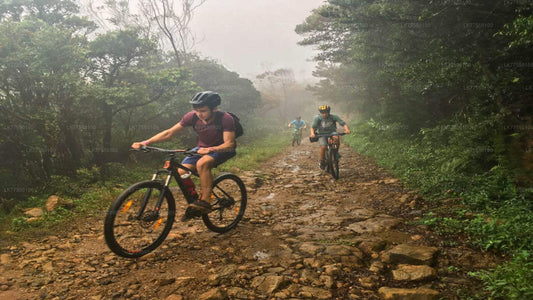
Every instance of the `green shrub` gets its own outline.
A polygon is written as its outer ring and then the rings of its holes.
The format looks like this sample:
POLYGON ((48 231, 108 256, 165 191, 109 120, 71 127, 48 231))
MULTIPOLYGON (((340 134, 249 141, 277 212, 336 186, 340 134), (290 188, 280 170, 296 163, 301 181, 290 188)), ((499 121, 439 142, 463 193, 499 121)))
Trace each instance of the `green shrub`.
POLYGON ((438 205, 440 199, 453 197, 460 200, 464 206, 475 212, 477 217, 471 220, 466 219, 464 211, 446 212, 442 215, 430 211, 418 223, 432 227, 437 233, 444 235, 467 233, 474 244, 485 250, 491 249, 512 253, 519 252, 510 263, 498 267, 492 272, 487 271, 475 273, 481 279, 494 298, 523 299, 533 298, 532 285, 533 263, 529 254, 533 249, 533 205, 531 201, 532 190, 527 188, 518 189, 515 181, 511 163, 507 161, 501 135, 496 132, 498 128, 503 128, 498 116, 484 120, 468 120, 462 123, 455 120, 448 125, 442 125, 422 130, 416 134, 410 134, 398 129, 394 130, 384 125, 373 121, 352 126, 354 134, 346 137, 345 141, 358 151, 372 158, 401 178, 407 186, 418 190, 430 201, 438 205))
POLYGON ((519 206, 512 205, 508 205, 490 213, 489 216, 484 214, 479 216, 470 222, 466 228, 472 237, 473 241, 480 247, 485 250, 494 249, 511 252, 522 249, 532 251, 533 249, 533 215, 531 211, 519 206))
POLYGON ((25 217, 16 217, 11 220, 11 224, 9 229, 12 231, 20 231, 32 227, 29 225, 31 224, 27 222, 27 218, 25 217))
POLYGON ((519 300, 526 299, 533 299, 533 285, 531 284, 533 281, 533 260, 531 256, 531 252, 525 251, 521 251, 514 256, 511 262, 496 267, 494 271, 482 271, 470 273, 470 275, 480 279, 484 282, 485 289, 491 292, 492 299, 515 299, 519 300))

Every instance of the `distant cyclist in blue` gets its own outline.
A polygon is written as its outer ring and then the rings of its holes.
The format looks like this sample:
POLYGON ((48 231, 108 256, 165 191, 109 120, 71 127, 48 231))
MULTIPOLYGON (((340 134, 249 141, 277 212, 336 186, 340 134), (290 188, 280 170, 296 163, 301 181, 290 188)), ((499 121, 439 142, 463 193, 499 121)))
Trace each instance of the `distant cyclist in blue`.
POLYGON ((288 127, 294 127, 294 130, 292 143, 293 147, 295 144, 300 145, 303 129, 307 127, 305 121, 301 120, 301 116, 297 116, 296 119, 288 124, 288 127))
POLYGON ((293 125, 295 129, 305 129, 307 127, 305 121, 301 120, 301 118, 299 115, 297 118, 288 124, 289 129, 293 125))

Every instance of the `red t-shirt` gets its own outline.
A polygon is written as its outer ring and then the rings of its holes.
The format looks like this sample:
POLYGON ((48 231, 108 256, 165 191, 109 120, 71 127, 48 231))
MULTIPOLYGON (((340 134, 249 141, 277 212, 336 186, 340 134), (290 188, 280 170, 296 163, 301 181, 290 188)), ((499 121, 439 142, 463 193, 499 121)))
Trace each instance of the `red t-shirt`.
MULTIPOLYGON (((230 132, 235 131, 235 126, 233 118, 228 113, 224 113, 222 120, 222 131, 217 129, 214 120, 209 124, 204 124, 202 120, 198 119, 196 123, 193 128, 194 128, 198 135, 198 139, 197 146, 204 148, 217 146, 223 144, 223 132, 230 132)), ((179 123, 183 127, 193 126, 193 117, 196 111, 190 111, 183 116, 179 123)))

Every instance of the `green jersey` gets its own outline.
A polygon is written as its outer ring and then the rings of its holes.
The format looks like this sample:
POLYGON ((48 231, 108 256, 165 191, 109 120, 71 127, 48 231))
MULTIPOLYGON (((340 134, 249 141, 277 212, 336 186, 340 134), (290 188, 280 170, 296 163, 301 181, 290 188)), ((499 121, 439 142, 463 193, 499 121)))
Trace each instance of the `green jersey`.
POLYGON ((323 117, 319 114, 319 115, 315 116, 312 123, 311 127, 319 134, 327 134, 329 133, 336 132, 336 123, 339 123, 342 127, 346 124, 339 116, 331 114, 326 118, 321 118, 323 117))

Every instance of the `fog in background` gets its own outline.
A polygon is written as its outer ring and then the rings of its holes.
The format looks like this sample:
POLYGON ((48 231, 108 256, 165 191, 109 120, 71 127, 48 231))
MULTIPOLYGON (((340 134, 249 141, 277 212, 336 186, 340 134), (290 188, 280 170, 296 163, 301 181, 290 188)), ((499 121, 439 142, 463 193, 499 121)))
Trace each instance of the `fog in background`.
POLYGON ((313 9, 318 7, 325 2, 320 0, 208 0, 196 10, 190 27, 198 39, 195 49, 203 55, 214 59, 229 69, 238 73, 243 77, 254 79, 256 75, 271 70, 282 68, 292 69, 297 80, 312 80, 312 73, 315 64, 311 60, 316 53, 311 47, 304 47, 296 44, 302 38, 294 32, 295 26, 303 22, 313 9))
MULTIPOLYGON (((312 75, 316 63, 311 59, 319 53, 311 47, 297 45, 303 38, 294 32, 297 25, 303 23, 313 10, 324 4, 325 0, 187 0, 175 1, 167 0, 171 5, 178 16, 184 16, 183 3, 191 4, 192 17, 190 22, 180 23, 186 31, 172 31, 176 38, 186 42, 178 45, 183 52, 196 53, 201 57, 211 59, 243 77, 250 79, 261 93, 263 104, 262 113, 277 118, 285 120, 298 115, 302 116, 316 114, 317 99, 306 87, 318 81, 312 75)), ((100 0, 80 0, 83 12, 91 16, 104 31, 111 30, 140 22, 141 26, 147 26, 153 30, 157 29, 156 24, 147 25, 145 11, 141 8, 143 3, 155 3, 160 4, 164 2, 131 0, 126 2, 116 2, 100 0), (118 24, 111 20, 121 20, 118 24)), ((163 35, 159 45, 172 53, 172 47, 163 35)), ((168 19, 170 27, 175 29, 171 19, 168 19)))

